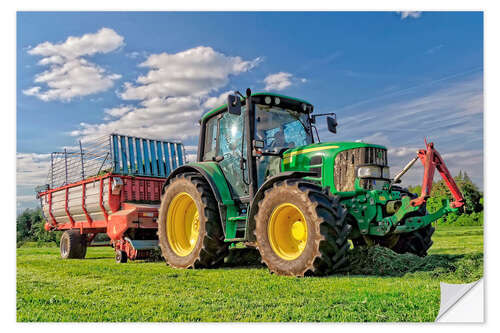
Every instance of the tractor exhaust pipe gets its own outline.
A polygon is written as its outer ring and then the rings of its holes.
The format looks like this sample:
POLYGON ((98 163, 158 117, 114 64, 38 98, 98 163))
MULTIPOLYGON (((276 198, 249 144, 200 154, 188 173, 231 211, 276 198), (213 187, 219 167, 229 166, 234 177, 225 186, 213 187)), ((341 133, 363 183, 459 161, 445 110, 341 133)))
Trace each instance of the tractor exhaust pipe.
POLYGON ((417 156, 412 160, 404 167, 402 171, 397 174, 394 178, 392 182, 394 183, 398 183, 400 182, 400 178, 411 168, 418 159, 419 157, 417 156))

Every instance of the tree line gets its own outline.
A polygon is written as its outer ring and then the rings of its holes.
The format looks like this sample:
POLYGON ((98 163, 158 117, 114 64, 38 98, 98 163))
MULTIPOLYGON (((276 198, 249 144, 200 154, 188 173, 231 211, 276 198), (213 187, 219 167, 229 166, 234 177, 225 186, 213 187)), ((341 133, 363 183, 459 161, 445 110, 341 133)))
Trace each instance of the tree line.
POLYGON ((41 243, 50 242, 54 242, 58 243, 60 238, 60 233, 49 232, 44 229, 45 220, 43 216, 41 208, 37 207, 39 208, 34 209, 28 208, 23 211, 16 219, 16 239, 18 246, 22 245, 25 242, 37 242, 41 243))

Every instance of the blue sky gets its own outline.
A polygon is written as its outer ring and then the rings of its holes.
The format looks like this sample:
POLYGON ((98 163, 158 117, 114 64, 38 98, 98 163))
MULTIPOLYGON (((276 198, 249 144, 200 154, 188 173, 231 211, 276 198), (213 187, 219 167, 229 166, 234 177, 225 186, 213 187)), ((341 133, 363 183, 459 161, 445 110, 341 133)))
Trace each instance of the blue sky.
MULTIPOLYGON (((17 13, 17 174, 18 210, 35 206, 33 186, 45 183, 49 152, 76 145, 78 139, 89 139, 112 131, 134 135, 183 140, 190 154, 195 154, 199 116, 222 101, 228 91, 245 90, 248 86, 254 91, 269 90, 306 99, 315 105, 316 112, 337 112, 339 124, 337 136, 321 131, 322 141, 359 140, 387 145, 393 173, 397 172, 423 145, 423 137, 433 140, 454 174, 464 169, 482 189, 483 174, 483 14, 478 12, 384 12, 258 13, 132 13, 17 13)), ((418 184, 421 179, 421 167, 416 167, 405 179, 407 184, 418 184)))

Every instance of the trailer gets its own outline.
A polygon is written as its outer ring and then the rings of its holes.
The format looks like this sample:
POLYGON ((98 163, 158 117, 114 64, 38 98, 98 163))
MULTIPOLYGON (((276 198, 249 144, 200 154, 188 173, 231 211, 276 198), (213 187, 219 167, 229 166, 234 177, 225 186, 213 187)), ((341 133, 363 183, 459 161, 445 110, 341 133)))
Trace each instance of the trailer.
POLYGON ((122 263, 130 260, 147 258, 154 249, 158 248, 157 222, 163 184, 171 171, 185 163, 185 153, 182 143, 112 134, 85 144, 79 143, 79 150, 72 151, 55 152, 51 154, 51 165, 46 184, 37 188, 37 197, 40 201, 46 222, 45 229, 51 231, 63 231, 60 244, 61 258, 85 258, 87 246, 111 245, 116 251, 116 261, 122 263), (110 240, 106 243, 94 242, 96 235, 106 233, 110 240))

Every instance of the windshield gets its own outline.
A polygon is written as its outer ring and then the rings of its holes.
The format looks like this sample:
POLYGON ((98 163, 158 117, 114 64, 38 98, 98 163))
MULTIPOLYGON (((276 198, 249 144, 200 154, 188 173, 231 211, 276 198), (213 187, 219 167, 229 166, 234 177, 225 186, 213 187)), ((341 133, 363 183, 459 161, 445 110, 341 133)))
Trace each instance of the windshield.
POLYGON ((292 148, 303 145, 312 144, 311 132, 308 120, 307 114, 282 108, 276 106, 258 105, 256 107, 256 140, 260 140, 264 142, 264 150, 269 150, 278 151, 283 148, 292 148))

